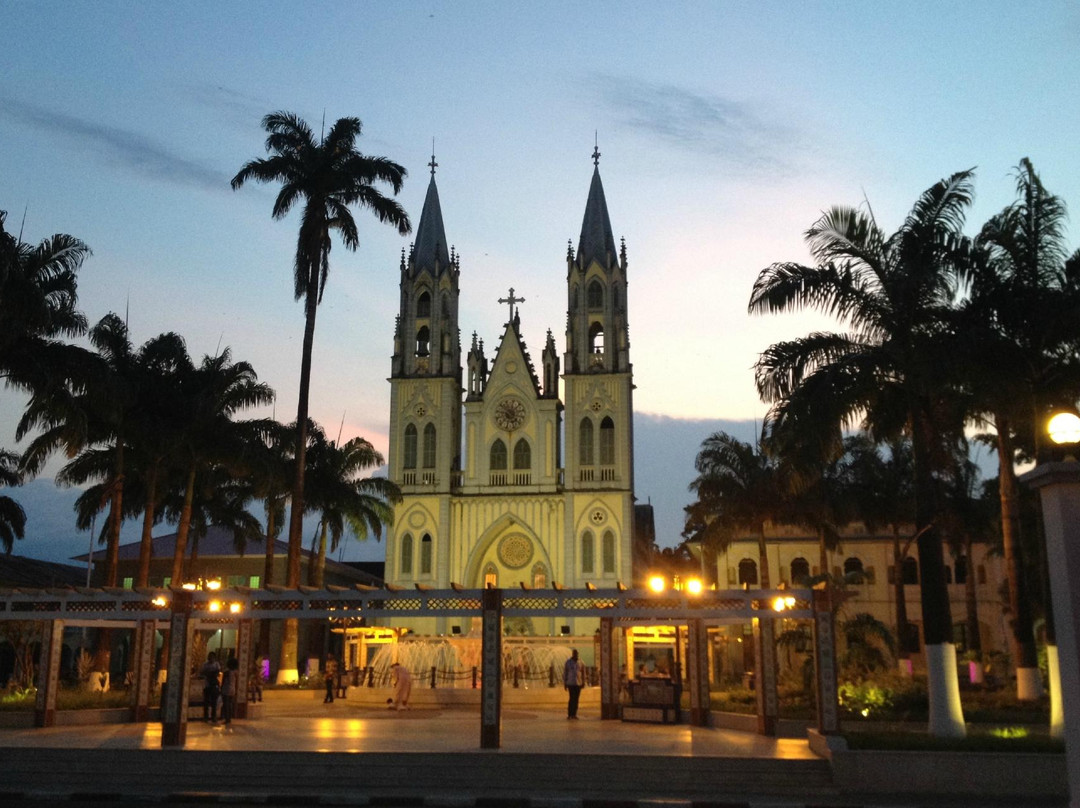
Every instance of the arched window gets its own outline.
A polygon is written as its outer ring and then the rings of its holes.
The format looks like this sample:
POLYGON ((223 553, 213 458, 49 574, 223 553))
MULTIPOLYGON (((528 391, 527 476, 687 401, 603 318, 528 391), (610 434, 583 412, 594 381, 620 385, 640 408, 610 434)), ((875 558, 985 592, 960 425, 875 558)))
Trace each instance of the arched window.
POLYGON ((421 540, 420 551, 420 565, 419 574, 424 575, 430 575, 432 571, 432 540, 430 534, 425 534, 421 540))
POLYGON ((430 332, 428 326, 422 326, 417 333, 416 342, 416 350, 415 352, 417 356, 428 356, 430 352, 430 332))
POLYGON ((604 288, 598 280, 594 279, 589 284, 587 288, 587 308, 591 311, 602 310, 604 306, 604 288))
POLYGON ((612 531, 606 531, 603 536, 602 543, 602 556, 603 572, 606 574, 614 574, 616 570, 616 548, 615 537, 612 531))
POLYGON ((603 325, 598 322, 592 324, 589 330, 589 352, 593 354, 604 354, 604 336, 603 325))
POLYGON ((426 290, 417 298, 416 313, 417 318, 428 318, 431 314, 431 296, 426 290))
POLYGON ((424 427, 423 440, 423 467, 430 470, 436 466, 436 429, 433 423, 429 423, 424 427))
POLYGON ((547 585, 547 570, 545 565, 541 563, 537 563, 533 568, 532 573, 532 585, 534 589, 544 589, 547 585))
POLYGON ((579 461, 582 466, 591 466, 593 462, 593 426, 592 421, 588 418, 584 418, 580 424, 579 433, 579 461))
POLYGON ((404 462, 403 464, 405 469, 415 469, 417 466, 417 430, 415 425, 410 424, 406 426, 404 434, 404 462))
POLYGON ((758 585, 758 572, 756 562, 751 559, 744 559, 739 562, 738 573, 738 584, 758 585))
POLYGON ((502 471, 507 469, 507 449, 505 443, 500 439, 496 439, 491 448, 490 453, 490 469, 494 471, 502 471))
POLYGON ((615 436, 613 420, 609 417, 605 417, 601 423, 600 430, 600 465, 614 465, 615 461, 615 436))
POLYGON ((806 581, 810 576, 810 565, 806 559, 800 557, 792 560, 790 567, 790 577, 792 585, 799 585, 806 581))
POLYGON ((413 539, 411 534, 406 534, 402 537, 400 551, 400 573, 403 575, 411 575, 413 566, 413 539))
POLYGON ((527 440, 523 438, 518 440, 514 448, 513 459, 513 466, 515 470, 527 470, 531 468, 531 451, 530 446, 527 440))
POLYGON ((485 589, 498 588, 498 572, 496 568, 493 564, 490 563, 485 566, 483 580, 485 589))
POLYGON ((582 536, 581 545, 581 568, 583 573, 592 573, 594 570, 594 539, 593 534, 589 531, 585 531, 582 536))
POLYGON ((845 576, 856 572, 861 578, 856 583, 861 583, 865 582, 865 577, 863 576, 864 570, 863 564, 861 560, 855 557, 850 557, 844 560, 843 571, 845 576))
POLYGON ((918 585, 919 581, 918 562, 913 557, 908 557, 904 559, 902 566, 902 580, 904 584, 918 585))

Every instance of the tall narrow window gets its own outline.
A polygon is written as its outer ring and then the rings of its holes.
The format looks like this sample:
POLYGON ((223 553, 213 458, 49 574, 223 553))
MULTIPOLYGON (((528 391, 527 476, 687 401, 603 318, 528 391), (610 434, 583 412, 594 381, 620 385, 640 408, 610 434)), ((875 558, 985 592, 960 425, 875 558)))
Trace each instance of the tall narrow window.
POLYGON ((584 418, 581 423, 579 430, 579 463, 584 466, 591 466, 593 462, 593 426, 592 421, 588 418, 584 418))
POLYGON ((403 575, 411 575, 413 567, 413 539, 411 534, 405 534, 401 540, 400 555, 400 573, 403 575))
POLYGON ((505 443, 500 439, 496 439, 491 448, 490 453, 490 469, 496 471, 507 470, 507 449, 505 443))
POLYGON ((594 279, 589 284, 587 288, 587 306, 590 311, 602 310, 604 306, 604 289, 600 282, 594 279))
POLYGON ((421 540, 420 557, 420 566, 419 573, 422 575, 430 575, 432 571, 432 540, 430 534, 425 534, 421 540))
POLYGON ((436 429, 433 423, 429 423, 424 427, 423 440, 423 467, 430 470, 436 466, 436 429))
POLYGON ((421 294, 417 300, 416 311, 417 318, 428 318, 431 314, 431 295, 426 291, 421 294))
POLYGON ((604 354, 604 336, 603 325, 598 322, 592 324, 589 330, 589 352, 595 354, 604 354))
POLYGON ((758 582, 758 572, 756 562, 751 559, 744 559, 739 562, 738 573, 738 584, 756 585, 758 582))
POLYGON ((532 585, 534 589, 544 589, 547 585, 547 570, 545 565, 541 563, 537 563, 533 568, 532 573, 532 585))
POLYGON ((423 326, 417 333, 416 342, 416 355, 421 357, 430 355, 430 331, 427 326, 423 326))
POLYGON ((523 438, 518 440, 514 448, 513 461, 515 470, 527 470, 531 468, 531 451, 529 443, 523 438))
POLYGON ((581 545, 581 568, 583 573, 592 573, 594 570, 594 539, 593 534, 589 531, 585 531, 582 536, 581 545))
POLYGON ((488 589, 497 588, 498 586, 498 572, 494 565, 489 563, 485 568, 483 578, 484 584, 484 588, 488 589))
POLYGON ((609 417, 605 417, 601 423, 600 430, 600 465, 615 465, 615 433, 613 420, 609 417))
POLYGON ((612 531, 607 531, 603 534, 602 545, 602 556, 603 572, 606 574, 614 574, 616 570, 616 546, 615 537, 612 531))
POLYGON ((415 425, 410 424, 406 426, 404 434, 404 461, 403 465, 405 469, 415 469, 417 466, 417 430, 415 425))
POLYGON ((810 566, 807 560, 800 557, 792 560, 790 567, 790 574, 792 585, 799 585, 805 582, 810 576, 810 566))

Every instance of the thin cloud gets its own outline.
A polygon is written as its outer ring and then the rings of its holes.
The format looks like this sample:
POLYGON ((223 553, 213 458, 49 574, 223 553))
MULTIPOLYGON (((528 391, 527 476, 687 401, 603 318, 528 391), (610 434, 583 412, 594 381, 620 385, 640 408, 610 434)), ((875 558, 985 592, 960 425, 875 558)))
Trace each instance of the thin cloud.
POLYGON ((200 84, 186 86, 186 91, 193 100, 205 107, 221 114, 242 132, 250 132, 253 127, 258 127, 260 121, 267 113, 277 109, 268 99, 249 95, 221 85, 200 84))
POLYGON ((599 98, 616 116, 620 125, 633 129, 684 152, 709 156, 728 167, 755 173, 779 174, 791 170, 791 156, 800 149, 796 133, 788 127, 761 114, 753 104, 713 95, 700 94, 675 85, 655 84, 635 79, 600 74, 596 78, 599 98))
POLYGON ((139 174, 158 180, 210 190, 224 191, 228 189, 228 177, 211 167, 176 155, 162 144, 135 132, 58 112, 6 96, 0 96, 0 115, 49 135, 60 137, 83 149, 98 154, 139 174))

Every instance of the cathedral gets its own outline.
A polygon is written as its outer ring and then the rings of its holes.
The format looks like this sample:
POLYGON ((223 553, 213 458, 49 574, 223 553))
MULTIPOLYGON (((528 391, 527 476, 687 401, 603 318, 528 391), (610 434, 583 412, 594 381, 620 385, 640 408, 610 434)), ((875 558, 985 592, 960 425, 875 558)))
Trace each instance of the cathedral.
MULTIPOLYGON (((445 589, 457 584, 468 588, 611 588, 630 581, 634 510, 632 372, 629 351, 625 244, 616 246, 599 171, 599 151, 593 151, 594 167, 576 251, 570 243, 566 256, 567 313, 564 349, 561 360, 550 328, 537 369, 521 336, 519 299, 512 288, 498 303, 507 307, 508 318, 492 356, 474 332, 463 362, 458 315, 462 264, 446 238, 432 157, 430 180, 414 243, 401 261, 400 306, 395 327, 391 378, 389 475, 404 495, 387 538, 385 580, 391 585, 445 589)), ((516 631, 538 635, 591 633, 595 620, 554 619, 526 621, 516 631)), ((455 618, 427 618, 409 627, 418 634, 469 633, 455 618)))

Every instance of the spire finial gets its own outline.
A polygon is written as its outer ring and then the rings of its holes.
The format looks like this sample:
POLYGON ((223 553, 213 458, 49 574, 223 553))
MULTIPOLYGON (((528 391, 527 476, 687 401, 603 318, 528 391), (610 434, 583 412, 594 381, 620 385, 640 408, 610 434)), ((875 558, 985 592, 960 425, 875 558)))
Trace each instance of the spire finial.
POLYGON ((430 169, 432 178, 434 178, 435 174, 435 170, 438 165, 435 159, 435 139, 433 136, 432 141, 432 155, 431 160, 428 164, 430 169))
POLYGON ((498 299, 498 303, 505 303, 509 304, 510 310, 510 320, 515 321, 515 304, 526 301, 523 297, 519 298, 515 296, 513 286, 509 290, 509 294, 507 298, 502 298, 498 299))
POLYGON ((598 148, 598 131, 594 129, 594 151, 592 155, 594 162, 594 166, 598 167, 599 159, 601 155, 598 148))

